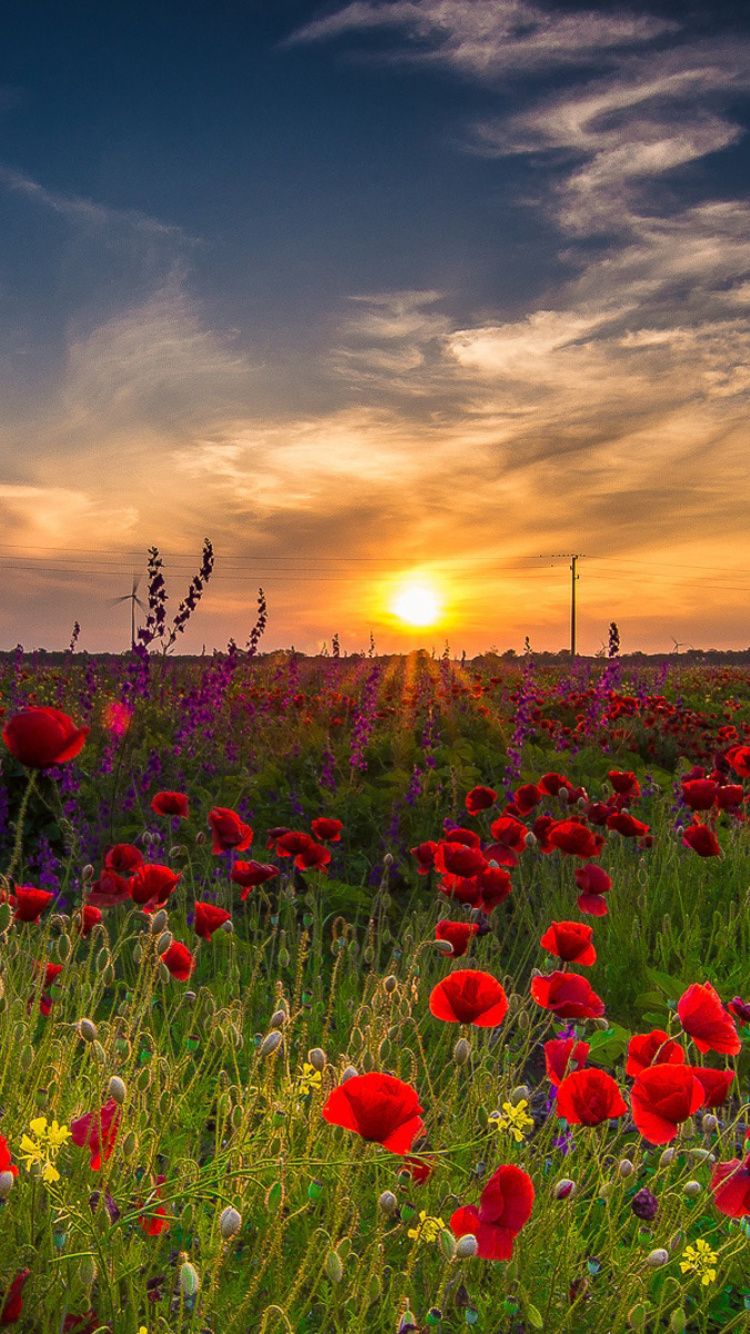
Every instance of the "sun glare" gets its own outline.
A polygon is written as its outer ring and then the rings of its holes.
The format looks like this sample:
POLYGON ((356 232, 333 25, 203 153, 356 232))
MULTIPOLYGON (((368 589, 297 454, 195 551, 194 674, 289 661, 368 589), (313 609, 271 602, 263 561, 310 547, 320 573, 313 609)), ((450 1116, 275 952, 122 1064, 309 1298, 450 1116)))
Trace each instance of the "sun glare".
POLYGON ((441 608, 437 595, 430 587, 422 583, 413 582, 403 585, 394 598, 391 607, 394 614, 402 621, 414 626, 431 626, 438 620, 441 608))

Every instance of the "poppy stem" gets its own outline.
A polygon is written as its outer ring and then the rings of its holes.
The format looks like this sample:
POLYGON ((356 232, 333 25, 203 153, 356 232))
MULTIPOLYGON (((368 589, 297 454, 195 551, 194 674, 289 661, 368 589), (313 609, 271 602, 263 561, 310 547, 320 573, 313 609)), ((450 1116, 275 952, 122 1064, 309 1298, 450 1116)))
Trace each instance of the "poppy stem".
POLYGON ((29 781, 20 806, 16 822, 16 828, 15 839, 10 863, 6 873, 7 879, 11 878, 21 857, 23 836, 23 828, 26 814, 31 797, 36 787, 37 771, 32 771, 29 777, 29 781))

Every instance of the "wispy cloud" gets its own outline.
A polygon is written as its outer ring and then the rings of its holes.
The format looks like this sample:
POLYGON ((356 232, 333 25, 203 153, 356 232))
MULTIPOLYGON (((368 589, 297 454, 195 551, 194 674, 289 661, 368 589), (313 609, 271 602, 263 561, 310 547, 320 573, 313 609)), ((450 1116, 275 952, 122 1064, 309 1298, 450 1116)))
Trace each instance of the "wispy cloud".
POLYGON ((169 239, 187 242, 193 240, 179 226, 166 223, 135 210, 125 210, 113 208, 88 199, 51 190, 29 176, 4 165, 0 165, 0 183, 9 191, 53 212, 73 225, 92 230, 100 230, 115 227, 126 228, 149 238, 169 239))

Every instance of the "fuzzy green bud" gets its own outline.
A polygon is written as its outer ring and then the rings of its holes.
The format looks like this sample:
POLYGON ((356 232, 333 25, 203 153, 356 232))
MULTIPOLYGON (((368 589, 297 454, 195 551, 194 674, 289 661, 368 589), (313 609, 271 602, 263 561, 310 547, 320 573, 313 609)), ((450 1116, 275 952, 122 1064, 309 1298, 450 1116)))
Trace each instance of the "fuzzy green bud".
POLYGON ((239 1231, 242 1225, 242 1216, 238 1210, 231 1206, 227 1206, 222 1212, 219 1219, 219 1227, 221 1235, 224 1240, 229 1240, 235 1236, 239 1231))
POLYGON ((383 985, 386 992, 389 995, 396 991, 398 984, 397 978, 391 974, 384 979, 383 985))
POLYGON ((109 1095, 117 1104, 121 1105, 124 1103, 126 1095, 126 1085, 120 1076, 112 1076, 109 1082, 108 1091, 109 1095))
POLYGON ((90 1043, 95 1041, 98 1035, 98 1031, 96 1026, 89 1018, 82 1018, 76 1025, 80 1037, 85 1041, 90 1043))
POLYGON ((288 1019, 288 1015, 285 1009, 278 1009, 273 1014, 269 1022, 269 1027, 272 1029, 281 1029, 288 1019))
POLYGON ((387 1190, 381 1193, 378 1202, 379 1207, 382 1212, 387 1215, 391 1215, 395 1213, 398 1207, 398 1203, 397 1198, 392 1191, 387 1190))
POLYGON ((457 1240, 455 1253, 457 1259, 463 1259, 470 1258, 476 1255, 478 1250, 478 1241, 475 1235, 470 1233, 464 1235, 457 1240))
POLYGON ((719 1127, 719 1122, 717 1117, 713 1114, 709 1113, 704 1115, 702 1119, 702 1129, 705 1134, 715 1133, 719 1127))
POLYGON ((342 1085, 352 1078, 356 1077, 358 1073, 355 1067, 349 1065, 344 1071, 341 1076, 340 1081, 342 1085))
POLYGON ((453 955, 453 946, 448 940, 435 940, 432 943, 436 951, 442 955, 447 956, 453 955))
POLYGON ((231 936, 234 932, 234 923, 229 919, 223 922, 220 927, 220 932, 225 936, 231 936))
POLYGON ((90 1289, 93 1285, 97 1276, 97 1269, 93 1255, 87 1254, 82 1257, 78 1270, 78 1275, 84 1287, 90 1289))
POLYGON ((715 1155, 709 1150, 705 1148, 694 1148, 689 1150, 687 1156, 691 1163, 700 1164, 706 1162, 710 1164, 714 1163, 716 1159, 715 1155))
POLYGON ((618 1174, 620 1178, 625 1179, 631 1176, 635 1170, 632 1161, 626 1158, 623 1158, 618 1165, 618 1174))
POLYGON ((576 1191, 576 1184, 571 1178, 562 1178, 556 1183, 553 1193, 555 1199, 566 1199, 572 1197, 576 1191))
POLYGON ((273 1030, 265 1036, 259 1047, 258 1052, 261 1057, 265 1057, 275 1052, 280 1046, 282 1042, 282 1034, 277 1030, 273 1030))
POLYGON ((515 1107, 523 1101, 528 1102, 530 1098, 530 1091, 527 1085, 523 1084, 513 1088, 510 1093, 509 1100, 512 1106, 515 1107))
POLYGON ((155 913, 149 920, 149 930, 152 935, 159 935, 167 928, 168 922, 168 914, 166 910, 162 908, 155 913))
POLYGON ((467 1063, 470 1057, 470 1045, 466 1038, 459 1038, 456 1042, 453 1048, 453 1057, 456 1064, 462 1066, 467 1063))
POLYGON ((439 1244, 442 1255, 449 1262, 455 1258, 456 1246, 456 1241, 452 1232, 447 1229, 442 1229, 439 1234, 439 1244))
POLYGON ((691 1198, 697 1197, 701 1193, 702 1189, 701 1183, 695 1180, 691 1180, 686 1182, 683 1188, 684 1194, 691 1198))
POLYGON ((72 948, 70 938, 66 934, 62 934, 57 940, 55 949, 57 958, 59 961, 64 963, 70 956, 72 948))
POLYGON ((14 1182, 14 1174, 9 1171, 4 1171, 0 1173, 0 1199, 6 1199, 12 1190, 14 1182))
POLYGON ((327 1057, 325 1051, 318 1047, 311 1049, 308 1053, 308 1061, 315 1071, 319 1073, 323 1071, 327 1063, 327 1057))
POLYGON ((179 1276, 179 1286, 182 1293, 186 1299, 191 1300, 195 1298, 200 1290, 200 1278, 194 1266, 186 1260, 180 1265, 179 1276))
POLYGON ((334 1250, 328 1254, 325 1264, 325 1273, 330 1282, 336 1284, 340 1282, 343 1278, 343 1266, 338 1253, 334 1250))
POLYGON ((646 1264, 650 1267, 659 1267, 667 1263, 670 1258, 669 1251, 662 1247, 651 1251, 647 1257, 646 1264))
POLYGON ((677 1151, 671 1147, 664 1150, 659 1159, 659 1167, 662 1168, 671 1164, 675 1157, 677 1151))
POLYGON ((159 937, 157 943, 157 952, 160 956, 167 952, 172 944, 174 939, 171 930, 165 930, 159 937))

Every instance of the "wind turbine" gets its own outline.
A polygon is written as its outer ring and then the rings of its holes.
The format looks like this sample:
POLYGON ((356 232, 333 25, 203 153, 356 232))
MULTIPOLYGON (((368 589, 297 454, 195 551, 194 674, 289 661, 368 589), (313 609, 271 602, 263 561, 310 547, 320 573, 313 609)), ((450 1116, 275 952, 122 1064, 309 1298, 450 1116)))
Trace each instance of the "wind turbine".
POLYGON ((127 601, 131 601, 131 650, 135 648, 135 611, 136 603, 142 610, 146 610, 146 605, 137 595, 137 591, 140 583, 141 577, 134 574, 133 577, 132 589, 130 593, 121 597, 115 598, 110 601, 110 606, 127 601))

